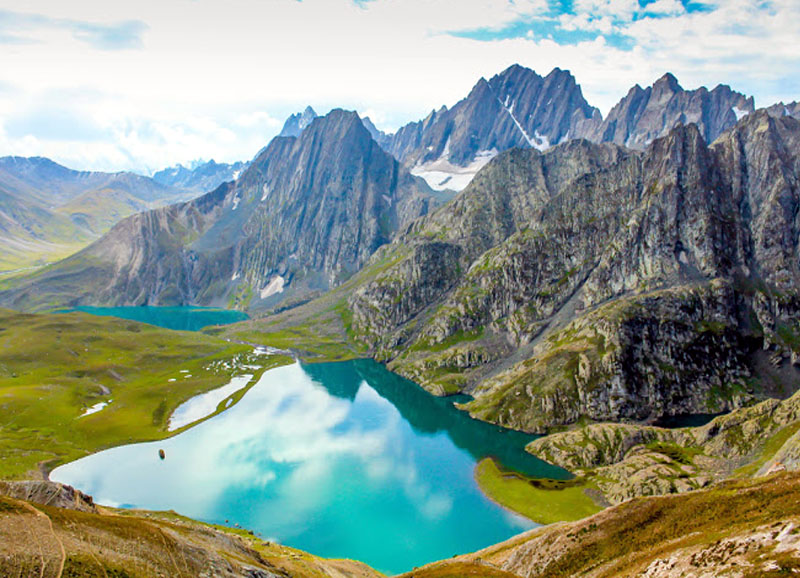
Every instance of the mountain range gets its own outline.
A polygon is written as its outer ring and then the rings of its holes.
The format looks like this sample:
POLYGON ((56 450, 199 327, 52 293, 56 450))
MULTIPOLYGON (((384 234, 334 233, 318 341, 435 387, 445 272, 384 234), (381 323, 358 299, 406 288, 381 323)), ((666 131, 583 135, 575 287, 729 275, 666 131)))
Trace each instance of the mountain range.
MULTIPOLYGON (((393 134, 381 133, 367 117, 361 120, 375 141, 433 189, 444 193, 443 199, 466 186, 480 168, 500 152, 515 147, 544 149, 569 139, 585 138, 594 142, 611 142, 640 150, 658 136, 662 136, 677 123, 695 122, 708 143, 754 108, 753 100, 724 86, 685 91, 669 73, 644 90, 637 85, 603 119, 598 110, 587 103, 572 74, 557 68, 544 77, 516 64, 488 80, 480 79, 468 96, 452 107, 432 111, 425 119, 405 125, 393 134)), ((43 196, 46 206, 59 209, 57 215, 44 214, 42 207, 19 206, 19 197, 5 197, 6 223, 3 230, 6 255, 0 267, 12 269, 36 266, 63 257, 85 246, 125 216, 208 192, 239 177, 250 163, 217 163, 213 160, 185 166, 178 165, 156 172, 151 179, 166 188, 161 199, 144 201, 134 189, 152 185, 131 175, 123 193, 111 188, 85 197, 92 202, 66 207, 58 205, 59 177, 53 171, 39 175, 38 188, 57 191, 50 202, 43 196), (53 183, 42 181, 43 174, 51 174, 53 183)), ((279 136, 298 136, 318 115, 311 106, 287 119, 279 136)), ((800 115, 797 103, 777 104, 769 109, 772 115, 800 115)), ((0 187, 5 182, 13 188, 13 180, 0 178, 0 187)), ((108 178, 98 172, 98 181, 108 178)), ((122 180, 121 172, 114 179, 122 180)))
POLYGON ((572 141, 545 151, 514 149, 495 158, 455 200, 415 226, 378 256, 362 282, 349 296, 353 330, 389 367, 437 393, 470 392, 476 399, 465 406, 477 417, 538 433, 587 418, 593 420, 653 419, 663 414, 716 413, 765 395, 784 395, 798 383, 794 364, 800 363, 797 216, 800 201, 800 120, 759 112, 746 117, 709 147, 696 124, 678 126, 640 152, 610 144, 572 141))
MULTIPOLYGON (((754 111, 754 100, 721 84, 710 91, 704 87, 694 90, 684 90, 673 75, 665 74, 650 87, 634 86, 604 119, 598 110, 587 103, 577 82, 569 72, 556 68, 544 77, 529 69, 515 64, 489 80, 480 79, 468 96, 449 109, 433 110, 425 119, 405 125, 393 134, 381 133, 368 118, 364 122, 380 145, 436 189, 462 190, 480 168, 498 153, 514 147, 543 150, 570 139, 584 139, 594 142, 611 142, 641 151, 656 138, 666 135, 675 124, 695 123, 706 141, 710 143, 745 115, 754 111)), ((786 115, 798 114, 797 104, 785 106, 786 115)))
POLYGON ((180 164, 158 171, 152 175, 152 179, 160 184, 200 194, 208 192, 216 188, 224 182, 235 180, 249 164, 245 162, 227 163, 216 163, 213 159, 206 162, 199 162, 186 167, 180 164))
POLYGON ((72 305, 90 303, 170 305, 197 303, 245 307, 271 304, 287 297, 297 297, 333 286, 360 269, 374 251, 433 205, 436 197, 422 180, 414 177, 374 142, 356 114, 338 110, 316 119, 297 137, 277 137, 257 156, 238 179, 192 201, 132 216, 117 225, 102 239, 77 254, 27 279, 21 299, 43 303, 69 292, 72 305))
POLYGON ((800 373, 800 105, 779 103, 756 111, 753 99, 722 86, 687 91, 668 73, 647 88, 633 87, 605 118, 587 103, 572 75, 557 68, 545 77, 516 65, 488 80, 481 79, 465 99, 387 135, 356 113, 337 109, 319 117, 311 107, 287 120, 283 130, 249 164, 167 169, 154 180, 129 174, 77 173, 43 159, 0 158, 0 231, 8 243, 44 242, 53 227, 61 238, 75 230, 77 246, 112 224, 105 202, 161 204, 187 192, 173 187, 218 185, 201 196, 127 216, 82 250, 50 266, 0 283, 0 305, 25 311, 83 305, 210 305, 249 310, 256 318, 239 325, 207 330, 234 342, 285 347, 287 341, 304 356, 330 347, 335 339, 347 353, 372 357, 436 395, 468 394, 457 405, 475 418, 526 432, 552 435, 532 441, 527 451, 581 475, 559 487, 586 483, 608 504, 623 504, 587 521, 532 533, 478 555, 422 570, 422 576, 458 575, 462 564, 486 570, 482 557, 518 576, 591 571, 603 553, 613 552, 620 570, 633 559, 621 535, 643 540, 641 550, 668 543, 679 553, 669 560, 638 560, 657 576, 697 565, 683 530, 698 519, 703 549, 718 567, 728 556, 717 535, 751 544, 757 521, 760 544, 772 553, 794 526, 781 514, 794 500, 796 476, 775 478, 696 492, 716 480, 800 467, 798 419, 800 373), (726 412, 702 427, 665 429, 652 424, 726 412), (686 502, 630 500, 638 496, 693 491, 686 502), (777 517, 789 530, 774 531, 777 517), (746 506, 747 524, 736 516, 746 506))
POLYGON ((191 196, 186 191, 163 185, 151 179, 128 172, 108 173, 71 170, 45 158, 2 157, 0 163, 0 271, 35 266, 62 258, 98 238, 122 218, 151 208, 168 204, 191 196))
POLYGON ((797 230, 800 129, 795 103, 755 112, 753 100, 724 87, 686 91, 668 74, 646 90, 635 86, 605 119, 586 103, 570 73, 556 69, 545 78, 516 65, 487 81, 481 79, 466 99, 387 136, 355 113, 336 110, 319 118, 310 107, 286 122, 290 136, 276 137, 237 178, 196 199, 129 217, 85 250, 51 267, 8 283, 0 298, 4 305, 24 309, 79 305, 215 305, 254 310, 296 306, 346 282, 347 295, 338 302, 350 336, 391 368, 436 393, 469 392, 475 399, 466 406, 475 417, 538 433, 583 420, 645 420, 667 415, 723 411, 765 396, 791 394, 800 362, 797 286, 797 230), (442 160, 461 168, 484 164, 464 190, 449 202, 413 173, 442 160))

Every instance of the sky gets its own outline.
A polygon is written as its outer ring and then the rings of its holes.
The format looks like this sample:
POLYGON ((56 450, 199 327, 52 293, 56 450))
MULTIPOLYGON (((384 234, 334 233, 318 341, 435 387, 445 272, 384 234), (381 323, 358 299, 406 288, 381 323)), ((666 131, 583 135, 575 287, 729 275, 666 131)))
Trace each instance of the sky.
POLYGON ((319 114, 338 106, 368 115, 379 128, 390 131, 464 97, 481 76, 488 78, 517 62, 544 75, 555 67, 572 71, 590 104, 605 114, 635 83, 645 87, 669 70, 686 89, 723 84, 755 97, 757 107, 800 98, 800 0, 135 0, 0 0, 0 155, 46 156, 75 169, 154 171, 174 164, 212 158, 222 163, 249 159, 277 133, 288 115, 311 104, 319 114))

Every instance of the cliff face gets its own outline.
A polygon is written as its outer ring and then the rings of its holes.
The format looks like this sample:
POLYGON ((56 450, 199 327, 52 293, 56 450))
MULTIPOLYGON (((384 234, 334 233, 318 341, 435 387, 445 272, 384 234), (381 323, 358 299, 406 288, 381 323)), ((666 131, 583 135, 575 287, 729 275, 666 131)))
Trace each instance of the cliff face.
POLYGON ((774 118, 761 112, 750 115, 709 148, 695 125, 677 127, 642 153, 575 140, 541 154, 535 150, 511 151, 497 158, 451 203, 415 225, 407 235, 378 254, 350 299, 354 329, 390 367, 437 393, 468 391, 477 398, 466 406, 476 417, 535 432, 588 417, 593 420, 648 419, 667 414, 698 413, 731 409, 763 394, 786 394, 782 387, 797 381, 790 362, 797 362, 798 192, 800 123, 790 117, 774 118))
POLYGON ((374 251, 415 218, 427 212, 431 200, 426 186, 407 172, 373 141, 356 114, 337 110, 314 121, 297 137, 275 138, 239 179, 191 202, 135 215, 116 226, 109 234, 79 254, 32 278, 3 300, 26 306, 68 295, 69 305, 82 303, 171 305, 188 304, 268 305, 287 295, 298 296, 335 285, 358 269, 374 251))

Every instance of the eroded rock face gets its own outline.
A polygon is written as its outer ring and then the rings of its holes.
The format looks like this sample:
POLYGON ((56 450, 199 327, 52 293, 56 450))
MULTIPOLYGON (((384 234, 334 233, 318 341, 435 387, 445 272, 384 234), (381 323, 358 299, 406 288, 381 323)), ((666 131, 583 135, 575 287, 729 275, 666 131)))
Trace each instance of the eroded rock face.
POLYGON ((617 504, 634 497, 686 492, 726 479, 738 468, 754 463, 765 462, 760 468, 750 467, 757 476, 784 470, 794 471, 800 467, 799 434, 789 435, 796 430, 800 412, 800 392, 788 399, 781 401, 773 399, 717 417, 705 426, 679 429, 667 429, 643 425, 608 423, 594 424, 570 431, 557 433, 538 439, 528 445, 527 450, 542 459, 570 470, 582 476, 591 476, 609 504, 617 504), (766 443, 781 431, 786 439, 780 448, 768 448, 766 443), (774 456, 762 454, 778 449, 774 456))
POLYGON ((85 494, 68 485, 47 481, 0 481, 0 495, 50 506, 85 512, 96 513, 96 509, 92 497, 85 494))
POLYGON ((763 381, 761 357, 770 356, 790 390, 798 379, 787 369, 798 356, 798 223, 800 159, 800 122, 790 117, 775 118, 762 111, 749 115, 709 147, 696 126, 679 126, 641 153, 577 140, 545 152, 515 150, 501 155, 480 172, 464 192, 383 251, 362 274, 364 281, 349 297, 353 328, 389 367, 437 393, 468 391, 477 398, 466 407, 477 417, 538 433, 586 417, 593 420, 644 420, 662 415, 729 410, 772 392, 763 381))

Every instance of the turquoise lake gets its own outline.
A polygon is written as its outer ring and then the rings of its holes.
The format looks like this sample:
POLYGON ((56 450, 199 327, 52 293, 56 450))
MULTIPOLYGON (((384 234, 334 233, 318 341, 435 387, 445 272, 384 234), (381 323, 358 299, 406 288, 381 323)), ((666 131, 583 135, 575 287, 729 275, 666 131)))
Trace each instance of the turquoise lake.
POLYGON ((197 519, 218 524, 239 524, 263 537, 325 557, 358 559, 388 574, 406 571, 425 563, 480 549, 533 527, 533 523, 498 506, 482 494, 473 478, 476 461, 492 455, 506 466, 536 476, 566 479, 568 474, 522 451, 532 437, 473 420, 453 406, 453 398, 436 398, 372 361, 360 361, 308 365, 296 364, 270 370, 230 409, 168 440, 112 448, 55 469, 50 478, 80 488, 101 504, 161 510, 171 509, 197 519), (162 462, 157 453, 162 447, 167 455, 162 462))
POLYGON ((235 323, 250 318, 247 314, 239 311, 209 308, 187 307, 156 307, 146 306, 136 307, 132 306, 120 307, 99 307, 81 306, 63 312, 79 311, 95 315, 116 317, 150 324, 174 330, 197 331, 204 327, 211 325, 223 325, 235 323))

